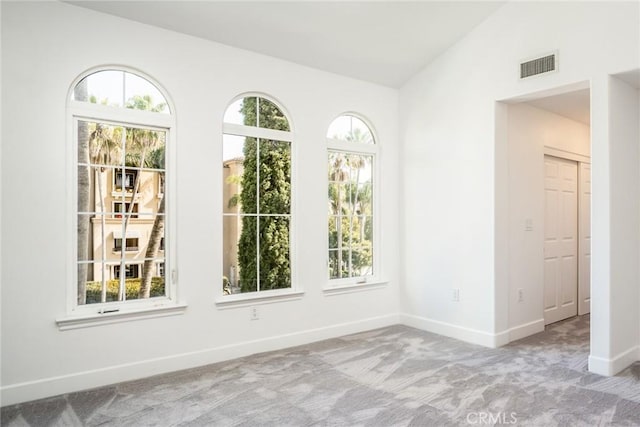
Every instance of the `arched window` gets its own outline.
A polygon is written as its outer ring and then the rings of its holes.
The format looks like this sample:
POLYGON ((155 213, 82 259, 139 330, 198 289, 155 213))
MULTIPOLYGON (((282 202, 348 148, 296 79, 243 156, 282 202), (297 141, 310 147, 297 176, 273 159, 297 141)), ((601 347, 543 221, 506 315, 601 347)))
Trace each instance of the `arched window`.
POLYGON ((172 141, 173 120, 170 105, 160 89, 148 79, 130 71, 114 69, 101 69, 87 74, 78 80, 71 90, 69 105, 73 132, 74 160, 73 180, 75 188, 74 217, 77 244, 75 250, 74 310, 97 310, 101 313, 150 304, 156 305, 172 300, 174 293, 171 281, 165 281, 165 272, 172 271, 171 219, 172 141))
POLYGON ((292 192, 291 187, 292 135, 288 118, 276 103, 262 96, 245 96, 235 101, 227 108, 224 118, 223 153, 223 272, 222 294, 229 295, 239 293, 262 292, 292 287, 290 240, 292 218, 291 211, 292 192))
POLYGON ((171 114, 167 101, 162 93, 155 85, 145 78, 127 71, 107 69, 94 72, 81 79, 75 86, 71 98, 76 101, 109 106, 150 111, 167 114, 171 114))
POLYGON ((375 168, 377 145, 371 128, 361 119, 351 114, 345 114, 335 119, 331 124, 327 133, 328 161, 328 273, 329 279, 334 285, 353 283, 364 283, 375 273, 375 229, 374 224, 375 168))

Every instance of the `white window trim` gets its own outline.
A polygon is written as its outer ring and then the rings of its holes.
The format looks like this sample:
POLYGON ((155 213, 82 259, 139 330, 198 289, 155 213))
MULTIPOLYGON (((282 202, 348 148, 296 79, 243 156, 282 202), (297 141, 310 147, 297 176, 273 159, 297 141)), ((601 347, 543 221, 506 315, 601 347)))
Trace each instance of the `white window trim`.
MULTIPOLYGON (((77 185, 77 121, 98 121, 110 125, 155 129, 166 132, 166 145, 165 188, 168 192, 165 202, 166 221, 165 226, 165 286, 166 296, 147 299, 81 305, 77 305, 77 240, 76 236, 77 212, 77 191, 70 192, 71 196, 67 198, 67 224, 69 235, 74 237, 67 240, 68 265, 66 274, 67 288, 67 304, 66 315, 57 319, 56 323, 60 330, 66 330, 115 323, 137 319, 146 319, 184 313, 186 304, 178 302, 177 281, 177 258, 175 233, 176 225, 175 203, 176 185, 175 178, 176 162, 175 120, 173 105, 168 106, 172 114, 164 114, 95 104, 72 100, 69 95, 67 103, 67 131, 68 139, 66 157, 67 165, 67 188, 75 189, 77 185)), ((80 80, 92 73, 88 73, 77 80, 71 87, 71 92, 80 80)), ((131 71, 119 66, 118 69, 140 75, 138 71, 131 71)), ((161 90, 166 101, 170 103, 170 98, 161 90)), ((160 86, 145 76, 152 83, 160 90, 160 86)), ((101 71, 97 69, 91 72, 101 71)))
POLYGON ((256 138, 280 141, 293 143, 295 136, 292 131, 284 131, 237 124, 227 123, 223 123, 223 134, 235 135, 244 137, 247 136, 256 138))
POLYGON ((159 305, 152 307, 141 307, 136 310, 119 310, 115 308, 104 309, 103 312, 92 315, 86 315, 68 316, 56 319, 57 327, 62 331, 126 322, 134 320, 140 320, 178 315, 183 314, 187 308, 186 304, 159 305))
POLYGON ((153 126, 161 128, 173 128, 175 120, 173 115, 131 109, 120 107, 108 106, 81 101, 69 100, 67 110, 72 112, 81 112, 85 120, 97 120, 115 124, 130 124, 134 126, 143 126, 141 127, 153 126))
POLYGON ((348 141, 344 141, 331 138, 327 138, 327 149, 333 151, 338 151, 357 154, 368 154, 372 155, 377 156, 379 152, 379 149, 376 144, 368 144, 352 142, 348 141))
MULTIPOLYGON (((363 291, 368 291, 385 288, 389 283, 387 280, 374 278, 371 276, 367 276, 368 279, 364 282, 354 282, 350 280, 343 283, 331 283, 322 289, 325 296, 339 295, 344 294, 363 291)), ((335 279, 330 282, 338 282, 346 279, 335 279)))
MULTIPOLYGON (((333 279, 327 278, 327 284, 322 288, 324 295, 337 295, 359 291, 378 289, 386 286, 389 282, 384 277, 384 273, 380 253, 382 234, 380 224, 381 200, 380 179, 380 143, 374 129, 368 121, 358 114, 347 112, 337 117, 346 115, 356 117, 367 125, 375 142, 371 144, 359 143, 326 137, 327 144, 326 155, 330 152, 338 152, 349 154, 373 156, 372 178, 373 182, 373 255, 372 260, 374 275, 333 279)), ((328 239, 325 239, 325 246, 326 264, 329 260, 329 254, 328 239)), ((328 224, 329 215, 327 217, 326 224, 328 224)))
POLYGON ((294 289, 293 287, 280 289, 228 295, 223 295, 215 300, 215 305, 220 309, 243 307, 258 304, 263 304, 286 301, 297 300, 302 298, 305 292, 299 289, 294 289))
MULTIPOLYGON (((304 291, 298 283, 297 276, 297 213, 296 201, 298 144, 295 143, 296 135, 290 114, 279 101, 268 95, 261 93, 245 93, 233 99, 227 108, 238 100, 248 97, 257 97, 265 99, 277 106, 287 119, 291 131, 284 131, 224 122, 222 128, 222 138, 226 134, 245 137, 251 137, 286 142, 290 142, 291 162, 291 196, 290 211, 288 215, 283 214, 277 216, 288 216, 290 220, 289 239, 291 282, 291 287, 289 288, 224 295, 221 286, 216 293, 215 305, 220 309, 243 307, 255 304, 262 304, 299 299, 304 295, 304 291)), ((222 213, 221 218, 225 216, 236 216, 222 213)), ((260 216, 269 216, 265 214, 260 216)))

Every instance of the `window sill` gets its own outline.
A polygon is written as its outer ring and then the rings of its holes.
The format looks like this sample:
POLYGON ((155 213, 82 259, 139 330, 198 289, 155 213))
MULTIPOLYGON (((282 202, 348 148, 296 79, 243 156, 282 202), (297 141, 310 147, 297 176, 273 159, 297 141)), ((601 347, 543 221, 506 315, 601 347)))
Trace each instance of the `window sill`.
POLYGON ((285 290, 255 292, 253 293, 238 294, 223 296, 215 300, 215 305, 220 309, 224 309, 240 307, 244 307, 257 304, 264 304, 302 299, 305 291, 287 289, 285 290))
POLYGON ((177 304, 168 306, 154 307, 116 312, 87 314, 87 315, 72 316, 56 319, 56 323, 60 331, 70 330, 98 326, 126 322, 130 321, 164 317, 183 314, 186 310, 187 304, 177 304))
POLYGON ((386 287, 389 281, 385 280, 377 279, 372 279, 371 281, 360 283, 336 284, 334 285, 330 284, 323 288, 323 292, 325 296, 341 295, 342 294, 380 289, 386 287))

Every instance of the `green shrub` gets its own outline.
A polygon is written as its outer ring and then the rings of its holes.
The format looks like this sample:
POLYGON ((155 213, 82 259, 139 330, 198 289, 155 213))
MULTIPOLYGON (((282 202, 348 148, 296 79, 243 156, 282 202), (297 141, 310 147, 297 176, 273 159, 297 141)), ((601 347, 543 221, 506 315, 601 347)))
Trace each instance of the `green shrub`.
MULTIPOLYGON (((88 304, 101 302, 101 281, 94 281, 86 283, 86 303, 88 304)), ((138 299, 140 284, 140 278, 125 279, 126 299, 129 300, 138 299)), ((163 277, 153 277, 151 282, 150 297, 165 296, 165 282, 163 277)), ((107 288, 106 297, 107 302, 118 300, 119 283, 120 283, 118 279, 106 281, 107 288)))

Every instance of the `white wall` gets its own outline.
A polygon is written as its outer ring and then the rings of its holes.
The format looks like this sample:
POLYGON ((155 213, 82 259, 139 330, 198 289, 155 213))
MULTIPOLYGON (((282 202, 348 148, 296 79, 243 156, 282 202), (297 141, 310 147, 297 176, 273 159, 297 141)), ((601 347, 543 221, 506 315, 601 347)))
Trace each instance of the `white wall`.
POLYGON ((640 306, 637 302, 640 297, 640 272, 638 268, 638 260, 640 256, 640 225, 638 221, 640 217, 640 175, 638 167, 640 163, 640 136, 638 128, 639 103, 637 90, 625 82, 614 77, 608 77, 609 99, 609 118, 608 122, 610 182, 610 235, 609 286, 608 293, 602 297, 610 299, 610 309, 607 314, 609 322, 607 331, 596 331, 598 335, 610 334, 609 339, 599 338, 607 344, 592 352, 590 363, 599 373, 614 374, 634 361, 640 359, 640 331, 638 327, 640 320, 640 306))
POLYGON ((618 196, 628 187, 611 173, 618 155, 609 136, 610 73, 636 68, 640 62, 639 4, 635 3, 519 2, 507 4, 406 84, 400 92, 401 117, 395 91, 55 2, 2 3, 2 156, 1 161, 2 405, 186 367, 403 321, 409 324, 486 345, 508 342, 509 328, 530 317, 515 318, 509 308, 509 231, 508 110, 499 101, 584 81, 592 81, 593 218, 592 355, 610 366, 618 345, 611 341, 619 320, 609 311, 610 303, 632 293, 630 283, 618 292, 610 281, 618 267, 612 257, 621 246, 612 223, 623 203, 618 196), (68 163, 65 102, 70 83, 82 71, 101 64, 125 64, 142 70, 161 82, 176 104, 178 129, 178 207, 177 230, 181 300, 189 304, 185 315, 60 332, 53 321, 66 313, 65 274, 71 260, 63 250, 74 231, 67 229, 65 170, 68 163), (245 91, 261 91, 278 98, 290 113, 300 144, 298 163, 298 281, 307 293, 299 300, 261 305, 261 320, 250 322, 247 307, 220 310, 213 304, 221 273, 221 198, 216 169, 221 162, 221 119, 228 100, 245 91), (343 111, 358 111, 374 123, 383 149, 383 257, 386 277, 392 279, 385 288, 326 297, 320 290, 325 283, 325 130, 332 119, 343 111), (560 72, 519 82, 516 65, 523 59, 558 49, 560 54, 560 72), (398 129, 402 129, 402 156, 398 158, 398 129), (460 288, 460 302, 452 302, 452 288, 460 288), (202 193, 202 182, 210 182, 209 195, 202 193), (399 295, 406 315, 398 317, 399 295))
MULTIPOLYGON (((0 173, 0 307, 2 307, 2 278, 3 277, 2 272, 2 246, 1 242, 3 241, 2 234, 3 223, 2 220, 2 199, 2 173, 0 173)), ((2 137, 1 139, 2 131, 2 120, 0 119, 0 166, 2 163, 2 137)), ((0 49, 2 42, 2 8, 0 5, 0 49)), ((0 55, 0 83, 2 82, 2 55, 0 55)), ((0 84, 0 100, 2 99, 3 85, 0 84)), ((3 103, 0 101, 0 118, 2 117, 2 109, 3 103)), ((2 329, 2 316, 0 316, 0 332, 2 329)), ((2 365, 0 362, 0 379, 2 376, 2 365)), ((2 351, 2 343, 0 338, 0 356, 2 351)), ((2 402, 0 394, 0 404, 2 402)))
POLYGON ((187 367, 396 323, 398 310, 398 170, 397 91, 365 83, 56 2, 2 2, 2 222, 2 405, 187 367), (184 315, 59 332, 54 319, 64 317, 67 303, 65 273, 73 261, 63 249, 75 233, 67 228, 67 199, 75 189, 65 187, 66 169, 72 164, 66 125, 66 99, 71 82, 87 68, 107 64, 123 64, 144 71, 163 85, 174 101, 177 121, 177 240, 180 301, 189 305, 184 315), (298 284, 306 291, 302 299, 260 305, 260 321, 249 321, 249 307, 219 309, 214 303, 222 277, 221 124, 224 111, 232 97, 247 91, 260 91, 276 97, 290 113, 297 138, 297 256, 298 284), (380 243, 383 275, 391 280, 388 285, 372 290, 328 296, 321 291, 326 282, 326 130, 333 118, 346 111, 359 112, 374 124, 382 149, 380 190, 383 201, 380 213, 383 235, 380 243))
POLYGON ((577 154, 586 157, 590 157, 590 129, 588 125, 524 104, 508 105, 508 215, 509 241, 508 245, 509 285, 509 317, 510 341, 544 329, 543 307, 544 273, 543 255, 544 247, 544 161, 545 147, 557 149, 565 153, 577 154), (525 231, 525 222, 531 218, 533 227, 531 231, 525 231), (518 302, 518 289, 522 289, 524 294, 523 302, 518 302))
MULTIPOLYGON (((406 321, 421 327, 487 345, 498 345, 509 341, 509 316, 508 229, 505 225, 508 215, 508 145, 506 122, 508 115, 505 106, 495 102, 589 81, 592 89, 592 148, 594 193, 593 229, 594 267, 592 288, 605 289, 609 287, 608 270, 609 219, 608 215, 610 175, 607 156, 609 140, 606 130, 608 114, 608 96, 606 76, 611 73, 636 68, 640 60, 640 16, 638 2, 512 2, 506 4, 462 40, 429 65, 402 88, 400 97, 404 202, 403 221, 402 305, 406 321), (522 81, 518 79, 518 63, 555 50, 559 52, 559 72, 522 81), (460 288, 460 302, 452 302, 451 288, 460 288)), ((607 299, 594 302, 591 319, 607 322, 607 299)), ((591 345, 600 348, 606 344, 599 341, 591 345)))

